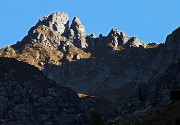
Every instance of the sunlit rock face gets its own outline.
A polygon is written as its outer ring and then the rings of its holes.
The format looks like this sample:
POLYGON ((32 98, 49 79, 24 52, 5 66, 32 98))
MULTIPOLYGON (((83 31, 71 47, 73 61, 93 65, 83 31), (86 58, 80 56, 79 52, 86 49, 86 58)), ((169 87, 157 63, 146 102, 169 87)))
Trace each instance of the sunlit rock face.
POLYGON ((70 29, 71 35, 72 33, 75 39, 75 43, 74 44, 78 47, 82 49, 89 47, 88 46, 88 44, 86 42, 86 36, 87 36, 84 25, 83 25, 78 17, 74 17, 74 18, 70 27, 70 29))
POLYGON ((84 25, 83 25, 78 17, 74 17, 74 18, 70 27, 70 29, 72 29, 73 30, 76 37, 83 37, 87 35, 85 29, 84 25))
POLYGON ((58 13, 54 13, 50 15, 48 15, 40 19, 38 23, 35 25, 38 26, 44 25, 50 28, 51 30, 56 31, 57 31, 61 34, 66 33, 69 29, 69 18, 68 14, 67 14, 63 12, 56 12, 58 13))

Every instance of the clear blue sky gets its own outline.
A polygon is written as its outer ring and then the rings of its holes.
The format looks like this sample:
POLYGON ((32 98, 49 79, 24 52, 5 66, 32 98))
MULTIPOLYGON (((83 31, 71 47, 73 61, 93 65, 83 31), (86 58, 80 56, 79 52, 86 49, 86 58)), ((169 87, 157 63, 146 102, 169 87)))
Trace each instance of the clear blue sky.
POLYGON ((175 29, 180 26, 180 14, 179 16, 180 8, 180 0, 2 0, 0 6, 0 28, 1 26, 0 35, 0 48, 4 47, 4 46, 13 44, 17 41, 22 39, 27 33, 30 28, 35 25, 39 18, 54 12, 65 12, 69 14, 71 21, 74 16, 79 17, 86 28, 88 34, 94 33, 96 35, 100 34, 107 35, 111 28, 116 28, 122 31, 131 36, 137 36, 141 40, 147 43, 150 42, 164 42, 167 35, 175 29))

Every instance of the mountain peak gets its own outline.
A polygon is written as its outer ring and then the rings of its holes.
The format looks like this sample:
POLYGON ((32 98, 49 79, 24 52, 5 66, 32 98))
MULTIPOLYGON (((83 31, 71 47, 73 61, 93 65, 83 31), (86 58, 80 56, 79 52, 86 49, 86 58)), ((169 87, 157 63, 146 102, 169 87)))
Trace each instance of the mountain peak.
POLYGON ((123 32, 122 32, 115 28, 112 28, 109 34, 110 35, 120 35, 125 36, 127 35, 123 32))
POLYGON ((87 35, 86 32, 84 25, 83 25, 78 17, 74 17, 74 18, 70 27, 70 30, 71 28, 74 32, 75 36, 79 37, 83 37, 87 35))
POLYGON ((69 17, 67 13, 61 12, 55 12, 57 13, 53 13, 44 17, 40 19, 38 23, 35 25, 38 26, 44 25, 50 28, 51 30, 56 31, 57 31, 61 34, 62 34, 68 31, 69 27, 69 17))

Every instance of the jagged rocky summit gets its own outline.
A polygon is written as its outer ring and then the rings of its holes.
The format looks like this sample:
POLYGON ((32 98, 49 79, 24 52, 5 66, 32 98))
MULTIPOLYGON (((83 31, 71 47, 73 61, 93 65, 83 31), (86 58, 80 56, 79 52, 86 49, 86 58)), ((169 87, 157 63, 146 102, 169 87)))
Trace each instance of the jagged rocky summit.
POLYGON ((149 46, 139 40, 135 37, 131 37, 127 36, 124 32, 119 31, 116 29, 112 29, 108 35, 109 36, 103 36, 100 34, 97 38, 93 35, 87 35, 84 27, 79 18, 75 17, 74 18, 70 26, 69 25, 69 18, 67 14, 62 12, 58 12, 50 15, 46 16, 39 20, 37 24, 29 30, 28 35, 23 38, 22 40, 11 46, 7 46, 1 50, 1 56, 15 58, 22 61, 26 62, 37 67, 43 71, 47 76, 57 82, 61 82, 65 81, 67 85, 76 90, 81 92, 82 86, 85 91, 95 91, 90 89, 94 88, 94 84, 98 81, 102 81, 107 74, 105 74, 110 68, 106 65, 100 63, 104 61, 98 61, 99 58, 108 58, 122 50, 127 49, 140 47, 145 48, 149 46), (77 84, 87 82, 87 84, 92 81, 92 87, 88 88, 84 88, 84 86, 79 85, 71 86, 73 82, 77 84), (76 68, 79 64, 75 62, 79 60, 78 62, 82 62, 82 68, 76 68), (92 71, 95 71, 91 77, 98 77, 95 79, 89 77, 92 71), (103 75, 100 73, 106 70, 103 75), (69 70, 70 66, 73 71, 69 70), (62 67, 66 67, 64 68, 61 70, 62 67), (102 68, 102 71, 99 69, 102 68), (74 71, 73 66, 75 69, 74 71), (57 69, 57 71, 54 70, 57 69))
MULTIPOLYGON (((160 105, 166 104, 170 101, 169 94, 173 88, 177 88, 178 80, 178 73, 175 82, 172 82, 174 76, 170 77, 170 82, 165 81, 160 84, 161 80, 166 77, 166 73, 171 66, 179 61, 180 57, 180 28, 178 28, 168 36, 164 44, 151 43, 147 44, 144 43, 136 37, 130 37, 123 32, 113 28, 107 36, 100 35, 96 37, 93 34, 89 35, 87 34, 84 26, 81 22, 79 18, 75 17, 69 26, 69 18, 67 14, 62 12, 57 12, 40 19, 37 24, 30 29, 27 35, 22 40, 11 46, 4 47, 0 51, 0 56, 2 57, 15 58, 19 60, 35 66, 44 72, 43 73, 51 79, 56 81, 60 85, 69 87, 79 93, 84 93, 98 97, 98 101, 95 103, 95 107, 102 114, 113 114, 113 116, 124 115, 123 112, 131 113, 138 110, 149 108, 160 105)), ((110 124, 114 124, 107 115, 103 118, 110 124)))
MULTIPOLYGON (((79 18, 75 17, 74 18, 71 25, 69 27, 69 18, 67 14, 63 12, 58 12, 44 17, 40 19, 36 25, 29 30, 28 35, 23 38, 22 41, 20 41, 16 44, 9 47, 3 49, 13 50, 11 54, 10 52, 10 56, 18 56, 19 60, 22 60, 36 66, 37 67, 41 69, 45 68, 44 67, 43 65, 46 61, 53 61, 49 63, 59 65, 61 64, 63 59, 67 59, 69 61, 75 60, 83 58, 89 58, 92 56, 94 56, 90 54, 98 48, 102 47, 102 49, 106 48, 106 44, 114 50, 118 50, 124 47, 139 47, 141 44, 144 48, 146 45, 135 37, 128 37, 125 33, 121 32, 116 29, 112 29, 110 33, 109 33, 107 37, 105 37, 101 35, 99 37, 95 37, 92 35, 87 35, 84 27, 79 18), (45 49, 49 52, 40 53, 37 51, 35 51, 39 49, 45 49), (53 60, 46 60, 51 55, 46 54, 51 52, 54 56, 54 58, 51 56, 52 59, 53 60), (23 57, 22 57, 25 52, 27 56, 23 57), (29 61, 25 58, 31 58, 30 61, 29 61), (52 52, 54 51, 58 52, 55 54, 52 52), (45 60, 40 57, 44 57, 46 58, 45 60), (45 57, 46 55, 49 56, 45 57), (32 53, 29 52, 32 51, 32 53), (33 56, 32 58, 30 57, 33 56)), ((6 55, 4 52, 4 56, 8 56, 8 52, 6 55)))

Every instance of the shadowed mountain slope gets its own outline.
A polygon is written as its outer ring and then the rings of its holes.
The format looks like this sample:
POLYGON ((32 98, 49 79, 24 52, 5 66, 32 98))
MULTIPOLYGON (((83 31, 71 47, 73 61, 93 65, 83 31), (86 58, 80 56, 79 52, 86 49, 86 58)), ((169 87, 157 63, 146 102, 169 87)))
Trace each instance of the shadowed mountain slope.
POLYGON ((27 64, 23 62, 18 61, 14 59, 0 58, 0 117, 0 124, 11 125, 25 125, 23 124, 34 125, 55 124, 68 125, 72 124, 74 125, 87 124, 90 116, 89 111, 87 108, 78 97, 76 93, 68 88, 62 87, 58 85, 53 81, 48 78, 40 71, 35 67, 27 64))

